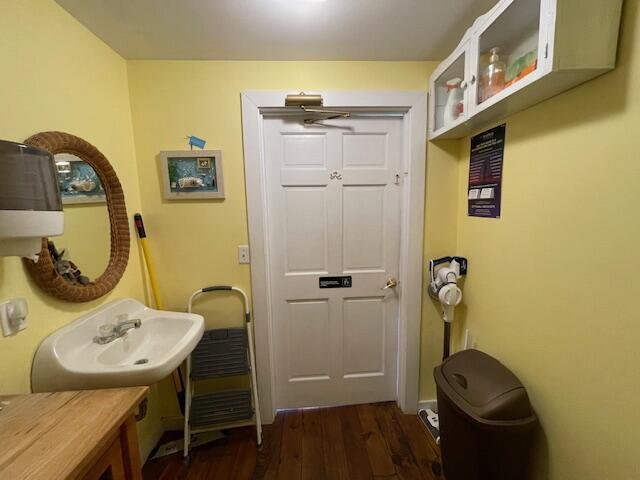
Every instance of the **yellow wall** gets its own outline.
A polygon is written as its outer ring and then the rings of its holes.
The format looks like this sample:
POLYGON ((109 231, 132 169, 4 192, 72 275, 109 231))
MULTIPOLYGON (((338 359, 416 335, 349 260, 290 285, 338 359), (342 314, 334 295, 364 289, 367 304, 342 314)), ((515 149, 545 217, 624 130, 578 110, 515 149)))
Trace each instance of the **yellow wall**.
MULTIPOLYGON (((139 208, 140 203, 125 61, 50 0, 23 0, 0 3, 0 61, 2 73, 0 77, 0 138, 19 142, 40 131, 59 130, 78 135, 93 144, 107 156, 118 174, 125 192, 129 214, 139 208)), ((56 300, 40 292, 30 280, 19 258, 0 256, 0 300, 23 296, 27 299, 30 311, 27 329, 12 337, 0 337, 0 393, 25 393, 29 391, 31 361, 40 341, 49 334, 79 316, 103 303, 122 297, 144 298, 140 258, 134 239, 129 265, 119 285, 108 295, 91 303, 75 304, 56 300)), ((141 433, 144 454, 155 441, 160 424, 156 421, 143 424, 141 433)), ((96 230, 88 227, 84 233, 86 242, 102 243, 105 239, 96 237, 96 230)))
POLYGON ((471 218, 466 216, 466 188, 468 171, 469 139, 462 141, 458 199, 458 253, 469 257, 469 274, 464 287, 466 319, 463 323, 477 338, 477 346, 506 363, 525 382, 544 429, 539 444, 538 479, 622 480, 640 478, 638 467, 640 439, 640 350, 639 283, 637 279, 640 268, 640 223, 637 211, 640 200, 640 134, 640 37, 637 0, 626 0, 617 70, 508 119, 504 171, 502 218, 498 220, 471 218))
POLYGON ((424 237, 424 252, 423 289, 421 336, 420 400, 431 401, 436 399, 436 390, 433 378, 433 368, 441 363, 443 351, 443 333, 442 308, 438 302, 429 297, 426 287, 429 278, 428 260, 456 254, 458 199, 457 201, 458 181, 458 160, 460 152, 460 142, 456 140, 445 140, 428 144, 426 207, 426 217, 424 237))
MULTIPOLYGON (((249 291, 250 285, 249 266, 238 264, 236 247, 248 242, 244 177, 240 93, 246 90, 424 90, 435 63, 430 62, 266 62, 130 61, 128 65, 133 119, 143 209, 150 243, 158 259, 158 272, 167 308, 182 310, 191 292, 205 285, 217 283, 234 283, 249 291), (223 150, 226 200, 222 201, 163 201, 157 152, 186 148, 185 136, 190 133, 208 140, 206 148, 223 150)), ((451 253, 455 246, 455 236, 457 176, 457 143, 446 146, 432 146, 429 152, 427 186, 429 200, 426 215, 426 251, 428 256, 440 256, 451 253)), ((438 313, 430 300, 425 300, 423 340, 421 399, 434 398, 431 371, 441 353, 441 326, 438 313)), ((215 326, 241 324, 241 306, 237 297, 202 297, 198 304, 199 311, 215 321, 215 326)))

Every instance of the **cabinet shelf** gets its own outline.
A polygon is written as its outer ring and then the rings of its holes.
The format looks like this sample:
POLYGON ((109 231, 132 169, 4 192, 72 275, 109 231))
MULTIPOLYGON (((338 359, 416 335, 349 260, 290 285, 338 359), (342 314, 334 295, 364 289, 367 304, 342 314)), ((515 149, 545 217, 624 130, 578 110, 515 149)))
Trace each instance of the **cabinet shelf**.
POLYGON ((495 121, 518 112, 613 69, 615 64, 622 0, 500 0, 489 12, 478 18, 465 34, 454 52, 436 68, 429 81, 429 139, 461 138, 495 121), (483 72, 489 63, 489 51, 497 47, 500 59, 507 67, 504 90, 496 91, 484 88, 483 72), (447 80, 461 78, 462 98, 454 113, 447 88, 447 80))

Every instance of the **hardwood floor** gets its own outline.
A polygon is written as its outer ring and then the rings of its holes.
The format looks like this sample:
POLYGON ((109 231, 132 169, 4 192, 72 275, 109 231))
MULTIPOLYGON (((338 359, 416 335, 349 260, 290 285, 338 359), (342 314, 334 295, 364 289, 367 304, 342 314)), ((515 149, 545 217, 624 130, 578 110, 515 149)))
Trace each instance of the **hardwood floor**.
POLYGON ((257 451, 253 427, 230 430, 227 438, 193 449, 190 460, 184 463, 181 453, 146 462, 142 475, 148 480, 215 479, 342 480, 379 479, 442 480, 439 450, 416 416, 403 414, 393 402, 331 408, 279 411, 273 424, 265 427, 263 447, 257 451))

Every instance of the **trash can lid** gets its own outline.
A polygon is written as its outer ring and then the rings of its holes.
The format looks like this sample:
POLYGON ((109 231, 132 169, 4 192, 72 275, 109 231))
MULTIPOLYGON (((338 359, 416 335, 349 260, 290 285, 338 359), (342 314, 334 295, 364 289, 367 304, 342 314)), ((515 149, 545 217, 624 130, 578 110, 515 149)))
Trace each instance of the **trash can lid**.
POLYGON ((514 374, 496 359, 478 350, 468 349, 451 356, 433 371, 437 386, 446 396, 464 412, 473 417, 486 420, 518 420, 528 418, 533 415, 526 389, 514 374))

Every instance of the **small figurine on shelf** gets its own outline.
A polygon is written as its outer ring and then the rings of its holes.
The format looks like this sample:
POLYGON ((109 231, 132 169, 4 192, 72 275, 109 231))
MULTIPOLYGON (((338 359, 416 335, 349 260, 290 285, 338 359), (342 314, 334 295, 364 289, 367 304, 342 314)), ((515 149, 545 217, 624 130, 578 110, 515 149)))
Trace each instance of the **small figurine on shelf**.
POLYGON ((505 88, 505 79, 506 67, 505 63, 501 61, 498 55, 500 51, 498 47, 495 47, 490 50, 490 59, 488 64, 483 71, 480 79, 479 92, 479 104, 485 101, 501 91, 505 88))
POLYGON ((446 85, 448 93, 447 100, 444 111, 444 124, 447 125, 458 119, 464 110, 464 105, 463 101, 464 97, 464 92, 461 86, 461 78, 454 78, 446 82, 446 85))

